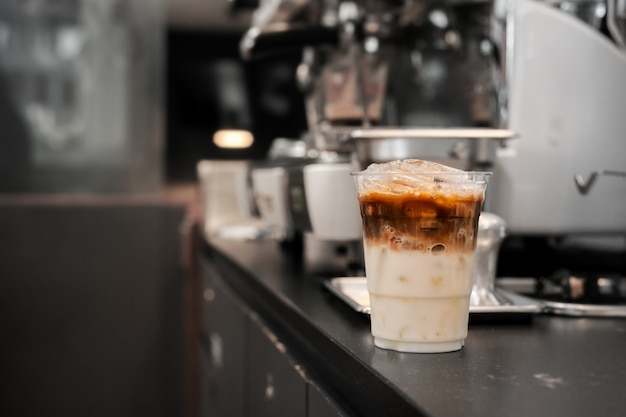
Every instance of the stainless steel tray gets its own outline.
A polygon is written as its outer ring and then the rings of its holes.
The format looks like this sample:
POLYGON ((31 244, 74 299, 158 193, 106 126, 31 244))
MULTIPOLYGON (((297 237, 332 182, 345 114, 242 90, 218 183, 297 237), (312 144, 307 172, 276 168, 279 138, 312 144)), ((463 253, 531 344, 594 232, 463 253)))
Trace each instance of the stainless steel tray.
MULTIPOLYGON (((496 305, 470 305, 470 316, 478 317, 484 315, 491 315, 495 314, 513 316, 529 316, 543 312, 543 305, 538 301, 498 288, 496 290, 500 303, 496 305)), ((347 304, 357 312, 370 315, 370 301, 365 277, 337 277, 329 279, 323 281, 325 287, 332 293, 347 304)))
MULTIPOLYGON (((529 294, 527 297, 539 303, 543 308, 543 312, 547 314, 568 316, 575 317, 595 317, 600 318, 604 317, 621 318, 626 318, 626 304, 600 304, 578 303, 570 301, 559 301, 555 299, 548 299, 540 297, 534 297, 531 295, 535 290, 537 279, 532 277, 522 278, 505 278, 498 278, 499 287, 508 289, 511 294, 529 294)), ((561 288, 552 289, 557 295, 561 290, 561 288)))

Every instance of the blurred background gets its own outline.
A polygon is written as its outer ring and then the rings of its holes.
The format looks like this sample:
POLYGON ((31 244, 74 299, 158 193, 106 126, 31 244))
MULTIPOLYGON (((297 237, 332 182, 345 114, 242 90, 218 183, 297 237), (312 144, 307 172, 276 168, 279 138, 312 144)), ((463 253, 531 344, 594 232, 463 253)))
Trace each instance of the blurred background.
POLYGON ((195 319, 190 288, 192 232, 196 219, 196 163, 201 159, 259 159, 265 156, 271 138, 279 135, 296 136, 304 129, 302 102, 296 96, 293 71, 297 57, 286 56, 271 62, 244 64, 239 57, 238 43, 252 11, 234 12, 232 3, 218 0, 3 0, 0 4, 0 286, 0 367, 6 387, 0 402, 0 416, 178 416, 192 413, 189 337, 195 319), (246 149, 221 149, 212 139, 217 130, 236 127, 254 132, 254 144, 246 149))
POLYGON ((269 59, 246 61, 241 60, 239 46, 243 33, 250 25, 254 1, 231 3, 219 1, 181 0, 169 2, 170 26, 167 33, 167 127, 167 177, 173 180, 195 180, 195 162, 201 159, 260 159, 266 156, 272 141, 276 138, 299 138, 307 129, 302 94, 296 86, 296 68, 301 60, 301 51, 296 49, 269 59), (214 132, 229 127, 254 131, 254 143, 247 149, 226 149, 218 147, 212 140, 214 132))
POLYGON ((0 144, 0 192, 155 192, 169 182, 194 181, 196 162, 201 159, 252 159, 265 157, 272 139, 279 137, 299 137, 305 129, 304 105, 295 83, 295 69, 301 57, 299 52, 285 53, 273 60, 241 61, 238 45, 250 19, 255 2, 232 2, 217 0, 169 0, 133 1, 98 0, 24 1, 6 0, 0 6, 0 118, 5 134, 0 144), (216 131, 235 128, 254 132, 253 144, 245 149, 226 149, 218 147, 212 139, 216 131))

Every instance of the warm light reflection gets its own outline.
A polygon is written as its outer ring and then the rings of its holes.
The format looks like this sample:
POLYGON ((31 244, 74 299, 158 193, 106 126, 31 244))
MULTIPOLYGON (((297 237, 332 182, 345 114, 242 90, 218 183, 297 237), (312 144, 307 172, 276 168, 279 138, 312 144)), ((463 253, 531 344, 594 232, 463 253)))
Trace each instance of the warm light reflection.
POLYGON ((215 145, 221 148, 241 149, 250 147, 254 141, 253 135, 249 131, 245 130, 225 129, 227 130, 220 130, 216 132, 213 137, 213 141, 215 145))

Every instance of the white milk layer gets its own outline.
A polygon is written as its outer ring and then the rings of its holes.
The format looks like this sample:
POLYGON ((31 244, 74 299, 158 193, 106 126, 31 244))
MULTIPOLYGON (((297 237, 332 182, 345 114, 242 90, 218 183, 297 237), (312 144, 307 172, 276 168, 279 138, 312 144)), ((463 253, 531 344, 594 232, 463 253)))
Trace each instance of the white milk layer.
POLYGON ((438 252, 404 251, 391 250, 388 246, 379 244, 369 245, 365 242, 364 247, 368 290, 370 294, 372 334, 376 338, 382 338, 390 341, 432 343, 455 341, 463 341, 467 335, 470 296, 473 284, 474 254, 462 254, 445 251, 438 252))

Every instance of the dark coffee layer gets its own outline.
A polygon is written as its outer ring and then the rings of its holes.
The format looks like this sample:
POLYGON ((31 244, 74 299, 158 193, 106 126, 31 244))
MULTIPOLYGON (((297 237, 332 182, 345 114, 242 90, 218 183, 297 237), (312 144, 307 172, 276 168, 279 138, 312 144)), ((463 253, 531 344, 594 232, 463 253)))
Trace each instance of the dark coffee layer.
POLYGON ((405 195, 397 196, 373 192, 359 197, 360 208, 363 222, 364 237, 369 244, 389 244, 392 249, 403 250, 434 251, 432 252, 453 251, 459 253, 471 252, 475 249, 479 215, 484 197, 461 197, 453 195, 448 197, 437 196, 433 197, 422 195, 405 195))

